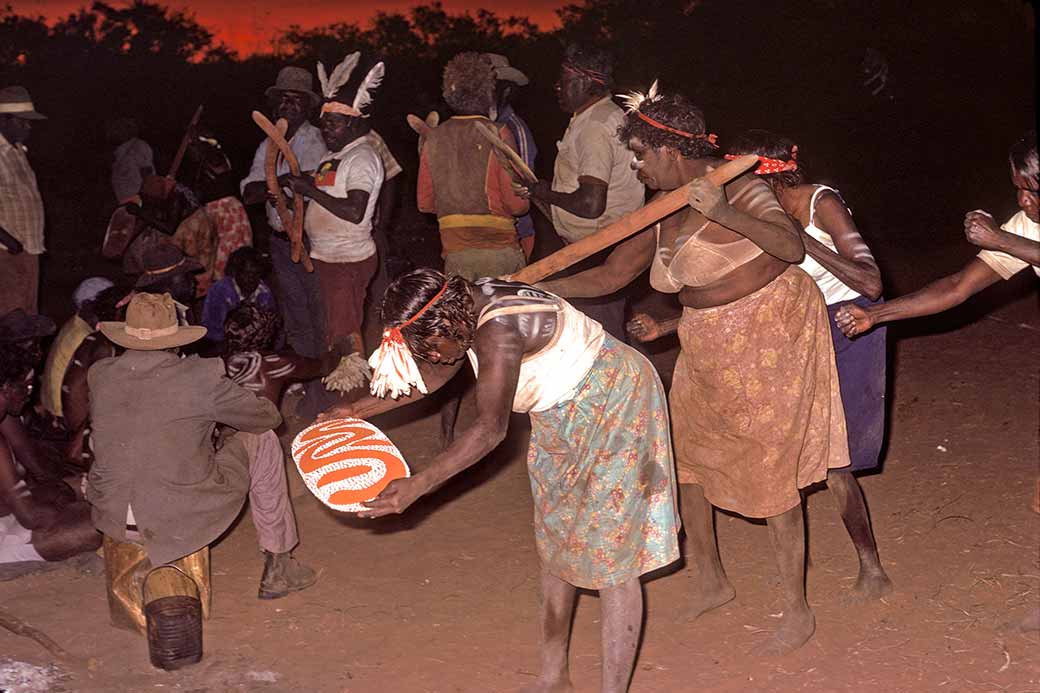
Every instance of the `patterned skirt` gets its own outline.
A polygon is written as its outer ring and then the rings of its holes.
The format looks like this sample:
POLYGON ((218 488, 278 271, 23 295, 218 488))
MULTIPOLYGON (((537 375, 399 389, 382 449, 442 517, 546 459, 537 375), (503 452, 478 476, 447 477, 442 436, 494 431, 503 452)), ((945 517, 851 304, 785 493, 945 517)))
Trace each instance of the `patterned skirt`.
POLYGON ((595 364, 571 400, 545 411, 530 414, 532 429, 528 460, 534 505, 536 544, 545 571, 575 586, 590 589, 607 589, 673 562, 679 558, 677 536, 679 524, 676 501, 674 469, 664 389, 653 366, 639 352, 607 336, 595 364))
POLYGON ((703 485, 706 498, 714 505, 749 517, 772 517, 800 504, 799 489, 824 479, 829 468, 847 467, 849 459, 845 422, 826 307, 818 287, 805 272, 793 265, 767 286, 733 303, 705 309, 685 308, 679 327, 680 349, 669 400, 674 428, 679 483, 703 485))

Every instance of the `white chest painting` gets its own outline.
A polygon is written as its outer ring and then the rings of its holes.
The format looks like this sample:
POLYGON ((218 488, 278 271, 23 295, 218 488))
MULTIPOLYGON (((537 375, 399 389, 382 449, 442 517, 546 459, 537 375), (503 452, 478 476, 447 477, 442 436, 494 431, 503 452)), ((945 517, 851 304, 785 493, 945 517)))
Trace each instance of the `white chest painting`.
POLYGON ((357 512, 364 509, 362 503, 374 499, 392 480, 410 476, 410 470, 399 450, 378 428, 360 419, 347 418, 319 422, 301 431, 293 441, 291 454, 308 489, 328 507, 345 512, 357 512))

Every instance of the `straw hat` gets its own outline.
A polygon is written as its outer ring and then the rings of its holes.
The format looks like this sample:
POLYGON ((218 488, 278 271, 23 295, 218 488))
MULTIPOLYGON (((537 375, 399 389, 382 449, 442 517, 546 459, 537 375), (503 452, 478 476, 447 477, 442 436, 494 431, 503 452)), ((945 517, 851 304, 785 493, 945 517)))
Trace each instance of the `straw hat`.
POLYGON ((98 324, 102 333, 113 342, 128 349, 141 350, 159 350, 182 346, 200 340, 206 333, 206 328, 198 326, 182 326, 178 324, 176 306, 169 293, 161 294, 140 293, 135 295, 128 305, 126 322, 102 322, 98 324))

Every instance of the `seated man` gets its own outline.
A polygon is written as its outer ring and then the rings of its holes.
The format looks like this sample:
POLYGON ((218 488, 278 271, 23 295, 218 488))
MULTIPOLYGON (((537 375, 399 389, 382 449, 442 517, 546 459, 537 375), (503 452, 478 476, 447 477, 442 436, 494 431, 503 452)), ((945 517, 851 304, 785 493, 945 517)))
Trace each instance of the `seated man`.
MULTIPOLYGON (((82 552, 95 551, 100 545, 100 535, 93 529, 87 502, 72 500, 75 496, 35 494, 26 484, 24 469, 12 452, 15 447, 5 434, 6 429, 0 425, 0 568, 5 564, 63 560, 82 552)), ((16 419, 30 397, 34 375, 34 356, 32 352, 14 344, 0 344, 0 423, 16 419)))
POLYGON ((104 322, 99 329, 112 341, 128 350, 123 355, 98 362, 88 372, 95 457, 88 479, 95 526, 115 541, 140 540, 154 565, 165 564, 192 553, 216 540, 235 520, 248 494, 258 541, 266 556, 259 592, 260 599, 278 598, 315 584, 316 574, 289 555, 298 540, 295 518, 288 496, 282 449, 272 429, 282 421, 276 406, 226 379, 223 361, 192 356, 180 358, 176 350, 203 337, 206 328, 179 325, 172 297, 141 292, 128 303, 126 322, 104 322), (213 433, 218 424, 238 430, 215 450, 213 433))

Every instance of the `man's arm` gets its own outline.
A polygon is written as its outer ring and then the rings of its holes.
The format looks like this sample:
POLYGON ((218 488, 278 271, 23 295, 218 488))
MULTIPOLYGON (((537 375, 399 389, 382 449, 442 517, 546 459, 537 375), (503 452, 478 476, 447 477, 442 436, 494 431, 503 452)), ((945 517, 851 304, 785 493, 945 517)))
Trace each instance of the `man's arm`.
POLYGON ((408 478, 395 480, 374 500, 365 504, 369 509, 358 513, 359 517, 377 517, 393 513, 401 513, 415 501, 461 471, 473 465, 497 447, 505 439, 523 355, 524 343, 518 329, 500 318, 489 322, 478 331, 474 346, 481 367, 476 385, 477 417, 472 425, 456 437, 453 443, 435 458, 428 467, 408 478))
POLYGON ((24 251, 23 244, 0 225, 0 245, 4 246, 7 252, 14 254, 18 254, 24 251))
POLYGON ((846 335, 850 337, 861 334, 882 323, 936 314, 959 305, 972 296, 1000 280, 1001 276, 976 256, 959 271, 935 281, 920 290, 885 303, 863 308, 851 304, 841 307, 835 317, 835 321, 846 335))
POLYGON ((61 472, 60 468, 48 463, 40 456, 36 445, 28 435, 18 417, 7 415, 0 423, 0 438, 5 439, 10 446, 14 456, 26 470, 32 481, 39 482, 61 481, 61 472))
POLYGON ((643 231, 616 246, 601 265, 571 276, 538 283, 540 288, 566 298, 588 298, 608 295, 628 285, 650 266, 656 251, 656 237, 653 228, 643 231))
POLYGON ((965 218, 965 234, 969 242, 984 249, 993 251, 1002 252, 1035 267, 1040 266, 1040 242, 1009 232, 999 227, 991 215, 981 210, 976 210, 967 214, 965 218))
POLYGON ((260 397, 236 384, 224 375, 225 369, 222 359, 201 359, 199 376, 204 377, 212 383, 211 388, 210 410, 207 414, 212 420, 238 430, 253 433, 262 433, 275 428, 281 423, 282 417, 276 405, 268 400, 260 397))
POLYGON ((578 171, 578 187, 575 191, 568 193, 553 191, 550 182, 538 181, 529 188, 531 197, 543 200, 581 218, 593 219, 602 215, 606 208, 609 182, 614 165, 614 158, 616 133, 602 123, 589 123, 580 134, 575 143, 578 171))

